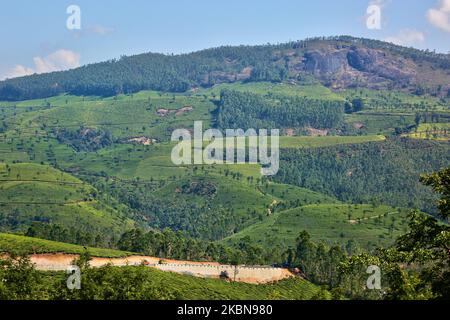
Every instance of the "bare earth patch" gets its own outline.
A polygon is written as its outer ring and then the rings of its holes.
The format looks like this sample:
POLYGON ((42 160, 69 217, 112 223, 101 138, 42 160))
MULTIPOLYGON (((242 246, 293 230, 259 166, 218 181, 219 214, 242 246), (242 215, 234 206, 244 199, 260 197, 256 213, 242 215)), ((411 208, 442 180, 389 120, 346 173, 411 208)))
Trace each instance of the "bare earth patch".
POLYGON ((135 137, 128 139, 128 142, 130 142, 143 145, 152 145, 152 144, 157 142, 156 139, 154 139, 147 137, 144 136, 140 137, 135 137))
MULTIPOLYGON (((201 262, 181 260, 164 259, 148 256, 140 256, 138 255, 121 258, 107 258, 93 257, 89 264, 93 267, 99 267, 107 265, 120 266, 145 265, 164 271, 168 271, 182 274, 186 274, 198 277, 215 278, 219 279, 224 272, 229 275, 231 281, 259 284, 277 281, 293 276, 289 269, 257 266, 239 266, 223 265, 216 262, 201 262)), ((36 254, 30 255, 30 259, 38 270, 49 271, 65 271, 80 255, 74 254, 54 253, 56 254, 36 254)))
POLYGON ((193 107, 191 106, 184 106, 184 107, 177 109, 169 109, 161 108, 157 109, 156 114, 162 117, 163 117, 167 116, 171 114, 175 114, 175 116, 180 116, 193 110, 193 107))

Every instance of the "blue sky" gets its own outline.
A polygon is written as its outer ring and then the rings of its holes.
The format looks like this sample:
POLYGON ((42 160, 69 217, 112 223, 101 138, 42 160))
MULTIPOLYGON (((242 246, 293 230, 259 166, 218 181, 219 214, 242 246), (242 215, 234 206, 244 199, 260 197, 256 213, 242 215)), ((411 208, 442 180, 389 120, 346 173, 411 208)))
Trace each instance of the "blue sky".
POLYGON ((317 36, 340 35, 344 34, 392 41, 409 46, 443 52, 450 52, 450 0, 286 0, 163 0, 97 0, 93 1, 79 0, 66 1, 62 0, 11 0, 0 3, 0 37, 2 44, 0 55, 0 79, 36 72, 59 70, 127 55, 145 52, 180 53, 221 45, 256 44, 283 42, 317 36), (381 7, 381 30, 369 30, 366 25, 366 10, 371 3, 381 7), (67 7, 73 4, 81 8, 81 30, 67 30, 67 7))

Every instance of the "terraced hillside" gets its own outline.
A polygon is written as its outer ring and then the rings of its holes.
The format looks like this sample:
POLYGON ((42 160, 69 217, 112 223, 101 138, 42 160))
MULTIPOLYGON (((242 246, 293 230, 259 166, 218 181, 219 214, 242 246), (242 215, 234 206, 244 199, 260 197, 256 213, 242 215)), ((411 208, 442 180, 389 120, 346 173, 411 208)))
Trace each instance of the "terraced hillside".
POLYGON ((92 256, 106 258, 125 257, 133 255, 134 253, 117 250, 100 248, 86 247, 78 245, 30 237, 6 233, 0 233, 0 252, 5 253, 28 254, 26 255, 37 254, 53 254, 60 253, 76 255, 82 254, 87 250, 92 256))
MULTIPOLYGON (((119 205, 115 208, 104 203, 102 198, 94 187, 69 174, 58 170, 46 165, 27 163, 18 163, 14 164, 0 164, 0 226, 1 230, 24 232, 36 221, 57 224, 68 229, 72 229, 74 233, 79 232, 90 234, 93 238, 97 235, 117 235, 134 225, 133 221, 126 217, 124 208, 119 205)), ((109 237, 103 237, 104 241, 109 237)))
MULTIPOLYGON (((325 202, 336 203, 353 199, 368 203, 374 200, 359 187, 347 194, 341 193, 346 188, 333 188, 328 184, 336 180, 359 184, 354 167, 367 166, 367 161, 361 157, 331 180, 321 173, 326 172, 324 159, 330 161, 334 149, 338 148, 337 155, 354 154, 354 150, 383 150, 385 145, 390 147, 392 132, 383 127, 387 120, 383 120, 378 129, 366 128, 376 134, 346 135, 344 129, 287 128, 280 139, 282 163, 279 174, 275 179, 286 184, 272 184, 267 188, 269 180, 261 178, 259 165, 175 166, 169 157, 174 144, 166 141, 174 128, 192 128, 194 120, 204 119, 204 129, 215 125, 220 94, 223 89, 255 93, 262 99, 273 99, 278 96, 317 99, 340 102, 356 94, 338 95, 316 82, 298 84, 265 82, 224 84, 181 94, 146 91, 106 98, 63 95, 44 99, 1 103, 3 132, 0 138, 0 159, 5 163, 23 162, 48 165, 69 173, 87 185, 95 186, 96 199, 87 192, 72 190, 56 193, 54 185, 30 182, 26 189, 38 195, 47 192, 61 195, 57 200, 65 206, 36 203, 20 206, 19 223, 7 222, 3 230, 18 230, 25 232, 32 221, 41 221, 36 216, 44 212, 44 222, 71 225, 73 221, 81 221, 82 229, 111 227, 119 233, 132 223, 126 221, 123 212, 129 212, 138 225, 186 231, 196 237, 219 240, 263 220, 270 213, 313 203, 327 197, 340 199, 325 202), (313 189, 323 194, 315 196, 293 185, 313 189), (288 156, 296 150, 303 155, 295 159, 288 156), (316 162, 314 154, 327 155, 316 162), (68 209, 76 213, 69 219, 66 213, 68 209), (96 223, 87 223, 92 215, 96 223), (308 161, 306 166, 296 163, 308 161), (300 179, 298 174, 307 169, 300 179), (321 172, 315 178, 313 172, 321 172), (31 211, 39 213, 31 217, 31 211), (320 134, 324 136, 303 136, 320 134)), ((361 120, 362 112, 345 115, 344 124, 373 123, 371 119, 361 120)), ((408 153, 411 146, 404 144, 394 153, 397 160, 389 164, 400 170, 403 153, 408 153)), ((402 185, 400 193, 404 193, 417 181, 418 175, 425 169, 419 169, 416 178, 408 180, 408 187, 402 185)), ((408 206, 402 197, 390 199, 392 205, 408 206)), ((399 93, 402 103, 416 100, 405 93, 399 93)), ((437 168, 445 159, 436 159, 427 166, 437 168)), ((379 174, 377 167, 370 166, 366 174, 379 174)), ((13 215, 17 205, 8 209, 9 220, 13 215)), ((439 154, 445 147, 437 146, 432 148, 439 154)), ((399 115, 383 115, 396 121, 399 115)), ((25 194, 21 197, 29 202, 33 199, 25 194)), ((369 91, 368 96, 380 97, 369 91)), ((15 192, 15 197, 20 197, 21 192, 15 192)), ((383 204, 383 199, 374 199, 383 204)), ((410 164, 417 168, 422 165, 410 164)))
POLYGON ((312 204, 274 213, 262 221, 251 226, 225 239, 224 243, 237 243, 245 238, 264 247, 288 246, 293 247, 300 232, 307 231, 315 241, 325 242, 330 245, 350 246, 354 245, 369 250, 376 247, 390 246, 397 237, 407 231, 407 211, 385 206, 357 205, 333 203, 326 204, 312 204))

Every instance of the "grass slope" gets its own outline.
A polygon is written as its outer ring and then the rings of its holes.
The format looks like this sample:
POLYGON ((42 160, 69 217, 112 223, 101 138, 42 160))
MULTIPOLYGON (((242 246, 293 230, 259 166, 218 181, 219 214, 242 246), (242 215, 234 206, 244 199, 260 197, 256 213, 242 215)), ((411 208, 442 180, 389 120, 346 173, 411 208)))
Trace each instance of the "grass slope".
POLYGON ((332 146, 337 145, 354 144, 383 141, 386 139, 384 135, 369 135, 365 136, 334 136, 312 137, 307 136, 289 137, 280 137, 280 148, 315 148, 332 146))
MULTIPOLYGON (((0 233, 0 252, 8 253, 12 252, 24 254, 58 253, 75 254, 80 254, 85 252, 85 247, 77 245, 53 241, 31 237, 4 233, 0 233)), ((106 257, 110 258, 117 257, 125 257, 137 254, 128 252, 110 249, 87 247, 87 249, 92 256, 97 257, 106 257)))
POLYGON ((314 240, 319 240, 331 244, 346 245, 349 240, 355 241, 359 246, 369 249, 376 245, 386 246, 393 243, 394 239, 405 231, 407 214, 391 207, 385 206, 374 207, 370 205, 352 205, 335 203, 337 204, 312 204, 276 213, 268 217, 263 221, 255 224, 224 240, 227 243, 236 243, 244 237, 249 237, 253 242, 258 243, 266 247, 270 247, 278 245, 293 246, 296 238, 301 231, 305 230, 309 232, 314 240))
POLYGON ((132 221, 128 219, 116 209, 104 203, 98 195, 98 191, 91 186, 68 174, 46 165, 42 165, 26 163, 14 164, 0 164, 0 228, 4 231, 15 231, 24 232, 33 221, 43 221, 52 222, 69 228, 73 226, 89 232, 104 232, 108 234, 118 233, 134 225, 132 221))
POLYGON ((214 99, 217 98, 222 90, 227 89, 243 92, 248 92, 270 96, 278 95, 282 95, 304 97, 311 99, 326 100, 343 100, 343 98, 318 82, 312 81, 308 83, 282 83, 260 82, 256 82, 250 83, 246 82, 242 83, 238 82, 230 84, 221 84, 213 86, 211 89, 201 89, 196 94, 197 96, 204 95, 209 96, 214 99))
POLYGON ((172 299, 183 300, 262 300, 271 299, 294 300, 305 300, 313 298, 318 293, 319 288, 303 279, 297 278, 286 279, 272 284, 257 285, 234 282, 228 282, 217 279, 206 279, 157 270, 151 268, 141 267, 124 267, 119 269, 115 268, 118 272, 115 276, 119 276, 127 277, 127 273, 132 272, 139 272, 139 280, 140 286, 153 285, 162 289, 160 290, 169 292, 172 299))

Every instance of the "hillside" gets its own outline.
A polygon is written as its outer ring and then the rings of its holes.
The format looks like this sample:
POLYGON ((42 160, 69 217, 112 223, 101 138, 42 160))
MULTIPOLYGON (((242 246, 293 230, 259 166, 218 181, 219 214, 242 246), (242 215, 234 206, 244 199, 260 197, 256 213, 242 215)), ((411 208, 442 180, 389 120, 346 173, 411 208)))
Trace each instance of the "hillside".
POLYGON ((92 256, 97 257, 111 258, 116 257, 126 257, 136 254, 118 250, 98 248, 88 247, 72 244, 24 236, 5 233, 0 233, 0 252, 4 253, 29 254, 61 253, 70 254, 82 254, 87 250, 92 256))
POLYGON ((134 225, 134 222, 125 216, 123 209, 119 207, 115 208, 107 204, 94 187, 68 174, 46 165, 27 163, 0 164, 0 230, 6 231, 25 232, 36 222, 55 224, 65 229, 63 237, 85 244, 90 243, 106 244, 111 237, 117 236, 134 225))
MULTIPOLYGON (((143 266, 115 267, 108 266, 101 268, 92 268, 83 270, 82 276, 83 290, 70 291, 66 287, 67 276, 65 272, 34 272, 27 269, 27 275, 32 275, 35 281, 27 292, 27 299, 48 300, 269 300, 273 299, 292 300, 327 299, 331 297, 330 293, 298 277, 292 278, 269 284, 251 284, 225 281, 218 279, 206 279, 169 272, 162 271, 143 266)), ((9 287, 4 286, 2 294, 9 299, 13 299, 8 294, 9 287)), ((26 280, 23 276, 16 283, 23 286, 27 284, 26 280)), ((22 296, 19 292, 15 297, 19 300, 22 296)))
MULTIPOLYGON (((316 286, 302 279, 298 278, 287 279, 271 284, 260 285, 240 283, 233 282, 231 283, 221 280, 196 278, 188 275, 181 275, 174 273, 155 270, 151 268, 141 267, 126 267, 122 268, 110 268, 96 272, 104 275, 92 285, 100 287, 107 283, 117 289, 117 295, 111 296, 106 293, 104 297, 96 295, 96 299, 121 299, 121 294, 130 278, 139 279, 134 290, 134 295, 127 298, 145 299, 151 299, 202 300, 256 300, 276 299, 291 300, 308 300, 319 294, 320 289, 316 286)), ((330 297, 328 292, 323 293, 325 298, 330 297)))
MULTIPOLYGON (((84 273, 101 274, 108 279, 108 288, 115 287, 118 293, 123 287, 119 282, 113 283, 111 279, 126 279, 139 275, 141 289, 135 288, 135 293, 139 295, 139 299, 156 299, 165 294, 165 298, 176 299, 268 299, 272 297, 279 299, 298 299, 302 300, 311 299, 314 295, 318 294, 319 288, 303 279, 296 277, 286 279, 272 283, 255 285, 241 282, 228 282, 224 280, 196 277, 189 275, 157 270, 153 268, 132 265, 144 259, 151 261, 160 259, 150 257, 138 256, 132 253, 116 250, 84 247, 75 245, 16 235, 0 233, 0 253, 16 253, 32 255, 31 260, 38 267, 50 268, 52 266, 41 264, 53 262, 57 271, 81 254, 87 250, 92 257, 91 264, 95 269, 84 270, 84 273), (142 289, 152 287, 158 288, 158 297, 147 290, 142 289), (109 261, 117 266, 105 266, 109 261), (165 287, 160 287, 163 282, 165 287)), ((65 280, 65 272, 43 271, 37 276, 41 279, 36 281, 35 286, 45 281, 44 286, 38 290, 40 293, 50 291, 45 298, 60 291, 59 282, 65 280)), ((168 260, 169 262, 179 264, 183 266, 188 263, 201 265, 196 262, 168 260)), ((96 285, 101 287, 106 278, 100 279, 97 276, 96 285)), ((108 299, 114 299, 110 295, 108 299)))
POLYGON ((245 238, 266 248, 283 247, 287 246, 294 247, 298 235, 304 230, 308 232, 314 241, 327 243, 329 245, 337 244, 348 248, 357 247, 370 250, 376 247, 383 247, 392 245, 395 239, 407 230, 407 212, 387 206, 355 205, 330 203, 328 204, 311 204, 288 210, 277 212, 263 220, 223 240, 227 244, 237 243, 245 238))
POLYGON ((209 87, 216 84, 240 81, 301 81, 305 78, 312 77, 331 89, 344 89, 358 86, 375 89, 399 89, 420 94, 427 93, 443 97, 448 96, 450 79, 448 71, 450 67, 449 55, 437 54, 399 46, 379 41, 342 36, 327 38, 317 38, 283 44, 255 46, 220 47, 187 54, 169 55, 150 53, 127 57, 85 66, 74 70, 7 80, 0 83, 0 100, 19 100, 48 97, 64 93, 79 95, 90 95, 111 96, 123 93, 131 93, 143 90, 154 90, 170 92, 183 92, 199 87, 209 87))
MULTIPOLYGON (((174 128, 192 128, 194 120, 204 119, 204 128, 216 126, 218 118, 217 105, 221 103, 220 91, 227 89, 237 108, 241 108, 241 98, 249 91, 258 99, 269 103, 278 95, 300 99, 312 97, 318 101, 342 102, 342 98, 317 83, 309 85, 273 84, 262 82, 226 84, 210 89, 203 89, 193 94, 171 94, 149 91, 106 98, 63 95, 45 99, 0 103, 3 132, 0 136, 0 160, 12 166, 19 162, 56 167, 86 184, 94 187, 99 198, 95 199, 87 192, 77 195, 76 190, 55 192, 54 202, 66 202, 64 198, 75 201, 86 198, 94 201, 62 206, 48 205, 40 203, 10 206, 9 212, 16 210, 20 223, 6 222, 4 230, 26 231, 33 221, 71 226, 74 220, 84 232, 113 225, 109 215, 104 215, 108 210, 130 212, 129 217, 142 226, 187 231, 191 236, 213 240, 219 240, 262 220, 271 211, 296 207, 309 203, 310 194, 300 190, 312 189, 320 194, 311 198, 336 198, 331 203, 350 200, 365 203, 379 202, 402 207, 420 207, 428 212, 433 212, 430 199, 425 196, 426 188, 417 185, 420 173, 438 169, 448 161, 448 147, 443 140, 438 143, 405 141, 392 138, 394 129, 414 123, 415 118, 406 107, 442 108, 434 98, 415 99, 413 95, 389 92, 357 91, 365 100, 366 111, 340 115, 344 120, 335 127, 319 130, 303 125, 293 128, 287 126, 280 139, 281 155, 281 166, 277 176, 272 179, 283 185, 272 184, 272 189, 279 190, 276 195, 267 191, 257 165, 176 166, 171 162, 170 155, 173 144, 166 142, 174 128), (388 114, 380 101, 397 101, 399 110, 407 113, 388 114), (389 197, 384 197, 383 189, 396 191, 389 197), (287 199, 289 192, 298 195, 298 199, 287 199), (353 128, 355 123, 362 123, 361 130, 353 128), (189 111, 177 112, 187 106, 193 107, 189 111), (375 117, 379 120, 374 127, 370 127, 375 117), (69 207, 76 216, 67 215, 69 207), (326 136, 315 136, 315 130, 326 136), (167 114, 161 114, 162 110, 169 110, 167 114), (329 92, 321 99, 323 92, 329 92), (44 219, 39 216, 44 212, 44 219)), ((32 182, 33 188, 41 188, 54 189, 55 185, 32 182)), ((421 125, 425 125, 437 116, 423 114, 421 125)), ((14 196, 31 201, 32 196, 14 192, 14 196)), ((282 127, 285 123, 274 114, 274 118, 282 127)), ((123 229, 114 227, 118 237, 123 229)), ((440 122, 447 119, 441 110, 440 122)), ((297 107, 288 101, 286 108, 297 107)), ((95 245, 94 239, 83 244, 95 245)), ((254 125, 253 119, 248 119, 249 125, 254 125)), ((16 180, 18 172, 11 174, 16 180)), ((28 185, 28 194, 32 192, 28 185)))

